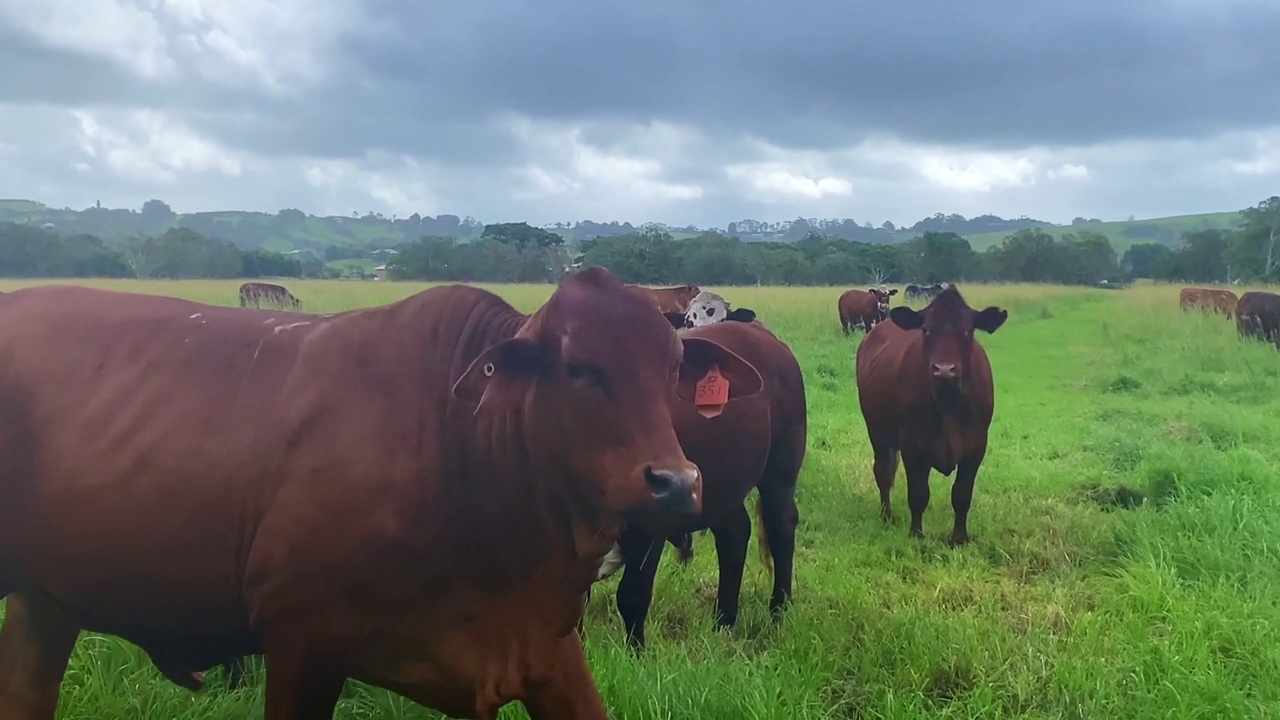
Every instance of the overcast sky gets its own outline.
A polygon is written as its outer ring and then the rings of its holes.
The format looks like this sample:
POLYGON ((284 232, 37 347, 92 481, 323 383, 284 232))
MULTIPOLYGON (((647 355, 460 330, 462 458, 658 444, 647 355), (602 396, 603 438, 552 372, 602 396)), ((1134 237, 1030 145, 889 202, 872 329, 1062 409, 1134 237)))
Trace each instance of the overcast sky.
POLYGON ((314 214, 468 214, 485 221, 627 220, 722 226, 735 219, 844 218, 909 224, 932 213, 1023 215, 1064 223, 1076 215, 1114 219, 1239 209, 1280 191, 1280 3, 1273 0, 1082 0, 1054 3, 1001 0, 854 2, 846 0, 591 0, 0 0, 0 196, 36 199, 54 206, 137 206, 156 196, 180 212, 294 207, 314 214))

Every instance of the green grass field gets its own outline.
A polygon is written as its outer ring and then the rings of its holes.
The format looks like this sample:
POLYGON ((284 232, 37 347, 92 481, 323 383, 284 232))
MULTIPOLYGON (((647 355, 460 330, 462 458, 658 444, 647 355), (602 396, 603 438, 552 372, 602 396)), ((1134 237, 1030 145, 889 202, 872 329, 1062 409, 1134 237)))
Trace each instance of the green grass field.
MULTIPOLYGON (((973 545, 952 551, 941 540, 950 527, 949 480, 934 474, 924 542, 907 538, 904 480, 894 488, 899 525, 882 524, 853 377, 855 338, 843 338, 836 319, 837 288, 721 288, 734 305, 750 307, 792 347, 804 368, 809 400, 810 448, 800 482, 795 602, 779 627, 767 620, 768 575, 753 551, 748 558, 739 625, 727 634, 713 631, 711 621, 716 581, 714 542, 698 535, 693 563, 681 567, 668 550, 655 590, 646 657, 635 659, 625 649, 612 597, 619 575, 596 587, 587 618, 589 660, 612 717, 621 719, 794 720, 853 718, 1280 718, 1280 415, 1280 355, 1274 347, 1239 341, 1231 321, 1177 310, 1177 285, 1139 286, 1125 292, 1009 285, 961 287, 971 305, 1000 304, 1010 319, 997 334, 981 336, 995 370, 996 412, 987 459, 978 477, 970 523, 973 545), (1115 502, 1125 489, 1140 491, 1147 501, 1134 509, 1115 502)), ((230 720, 261 716, 261 666, 254 664, 250 690, 230 695, 212 670, 210 688, 197 696, 166 683, 139 651, 118 639, 84 634, 68 671, 59 718, 230 720)), ((413 283, 287 282, 309 311, 329 311, 392 301, 424 287, 413 283)), ((350 683, 337 718, 436 718, 434 714, 378 690, 350 683)), ((93 283, 235 305, 237 282, 93 283)), ((493 288, 526 312, 536 307, 552 289, 546 285, 493 288)), ((511 705, 502 718, 524 718, 523 709, 511 705)))

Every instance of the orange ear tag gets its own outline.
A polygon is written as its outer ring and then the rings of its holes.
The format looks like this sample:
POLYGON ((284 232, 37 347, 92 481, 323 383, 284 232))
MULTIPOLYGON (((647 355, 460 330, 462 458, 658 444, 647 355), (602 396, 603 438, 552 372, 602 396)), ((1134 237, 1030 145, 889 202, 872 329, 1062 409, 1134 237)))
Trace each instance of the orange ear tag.
POLYGON ((695 407, 702 416, 709 418, 718 416, 723 410, 729 399, 729 381, 720 374, 718 366, 712 365, 705 376, 695 386, 695 407))

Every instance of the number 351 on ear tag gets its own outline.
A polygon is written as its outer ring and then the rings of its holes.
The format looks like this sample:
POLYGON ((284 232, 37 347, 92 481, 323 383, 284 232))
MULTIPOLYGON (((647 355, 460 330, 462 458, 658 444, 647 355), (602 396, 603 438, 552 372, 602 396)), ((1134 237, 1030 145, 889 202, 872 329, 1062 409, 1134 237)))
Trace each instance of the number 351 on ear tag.
POLYGON ((729 382, 720 372, 718 366, 712 365, 705 376, 695 386, 695 407, 702 416, 709 418, 718 416, 729 401, 729 382))

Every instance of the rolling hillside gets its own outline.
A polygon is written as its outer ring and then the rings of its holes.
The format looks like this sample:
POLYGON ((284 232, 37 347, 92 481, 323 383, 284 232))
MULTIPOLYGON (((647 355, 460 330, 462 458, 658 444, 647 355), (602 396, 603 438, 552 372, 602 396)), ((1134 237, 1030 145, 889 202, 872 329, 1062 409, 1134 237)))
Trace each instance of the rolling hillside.
MULTIPOLYGON (((0 199, 0 221, 50 225, 61 234, 92 234, 114 244, 136 235, 157 235, 172 227, 187 227, 207 236, 228 239, 246 250, 259 248, 285 252, 304 248, 323 254, 326 248, 386 248, 427 235, 448 236, 464 239, 477 237, 483 229, 483 222, 454 215, 387 217, 371 213, 361 217, 313 216, 291 208, 275 214, 239 211, 175 214, 161 201, 151 200, 140 210, 94 207, 79 211, 52 208, 35 201, 19 199, 0 199)), ((1009 221, 989 216, 967 220, 955 215, 951 219, 978 252, 998 244, 1017 227, 1037 226, 1057 237, 1069 232, 1092 231, 1107 235, 1119 253, 1136 243, 1155 242, 1176 247, 1183 232, 1213 228, 1231 228, 1240 216, 1235 211, 1118 222, 1087 222, 1076 225, 1053 225, 1024 218, 1009 221), (1010 229, 993 232, 964 232, 965 226, 991 226, 993 221, 1010 229)), ((572 227, 549 227, 571 242, 597 236, 630 233, 641 229, 629 223, 581 221, 572 227)), ((902 242, 918 235, 920 230, 895 230, 852 227, 857 233, 851 236, 844 231, 847 222, 831 234, 873 242, 902 242)), ((785 223, 770 223, 769 232, 742 236, 746 239, 792 240, 804 236, 806 224, 794 229, 785 223)), ((696 227, 670 228, 673 238, 687 238, 696 234, 696 227)))

